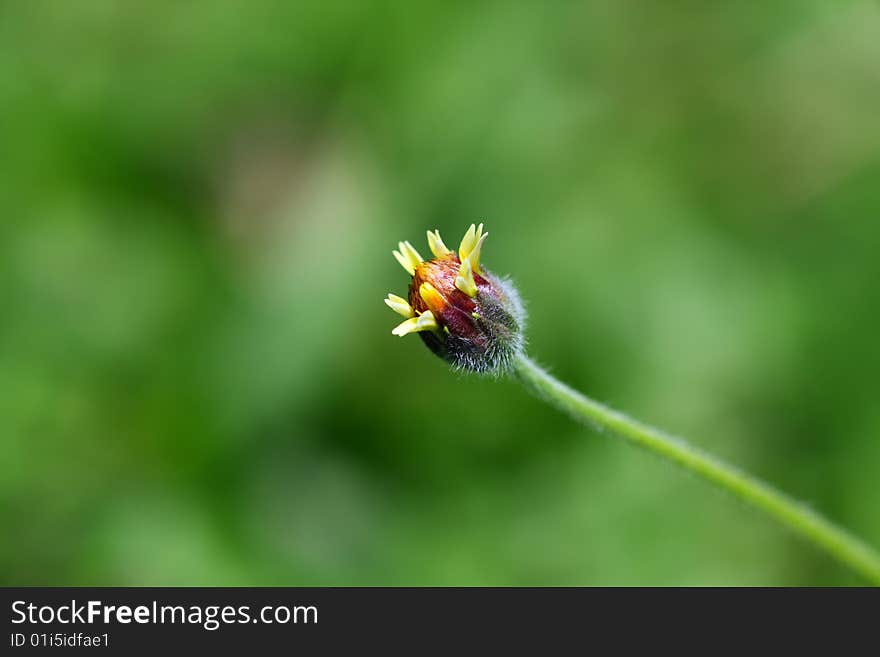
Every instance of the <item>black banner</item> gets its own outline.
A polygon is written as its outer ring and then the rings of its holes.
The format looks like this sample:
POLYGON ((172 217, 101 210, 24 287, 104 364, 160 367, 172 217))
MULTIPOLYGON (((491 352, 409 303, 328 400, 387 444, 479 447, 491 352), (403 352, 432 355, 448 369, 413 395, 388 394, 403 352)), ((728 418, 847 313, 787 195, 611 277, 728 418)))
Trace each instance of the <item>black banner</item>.
POLYGON ((399 654, 418 654, 442 649, 465 653, 510 650, 545 653, 645 649, 709 649, 736 646, 744 648, 805 645, 814 648, 877 647, 876 623, 880 613, 880 591, 867 589, 691 589, 577 589, 199 588, 8 588, 2 590, 6 634, 2 640, 3 654, 70 651, 133 654, 198 650, 305 650, 309 654, 329 654, 348 649, 389 650, 399 654))

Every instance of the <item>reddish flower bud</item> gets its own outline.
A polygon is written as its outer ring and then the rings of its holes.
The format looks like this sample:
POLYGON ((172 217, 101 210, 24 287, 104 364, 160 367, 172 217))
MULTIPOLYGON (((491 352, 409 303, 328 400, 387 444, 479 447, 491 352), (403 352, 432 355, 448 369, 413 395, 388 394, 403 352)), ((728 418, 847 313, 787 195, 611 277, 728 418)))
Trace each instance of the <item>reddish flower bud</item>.
POLYGON ((450 251, 443 243, 437 231, 428 232, 428 241, 435 259, 424 261, 409 242, 402 242, 394 253, 398 261, 412 276, 407 301, 392 294, 384 302, 407 319, 392 332, 400 336, 416 332, 433 352, 459 369, 485 373, 501 374, 508 370, 513 358, 522 351, 525 314, 517 292, 509 282, 494 276, 480 266, 480 257, 482 246, 487 236, 481 226, 470 225, 457 253, 450 251))

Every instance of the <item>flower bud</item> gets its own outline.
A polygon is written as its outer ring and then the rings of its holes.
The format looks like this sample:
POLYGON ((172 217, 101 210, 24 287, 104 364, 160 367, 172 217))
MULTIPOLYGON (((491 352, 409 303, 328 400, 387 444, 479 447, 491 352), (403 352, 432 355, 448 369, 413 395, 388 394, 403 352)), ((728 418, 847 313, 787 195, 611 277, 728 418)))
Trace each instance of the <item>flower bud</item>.
POLYGON ((412 277, 407 300, 390 293, 384 303, 407 319, 391 332, 399 337, 416 332, 432 351, 458 369, 482 373, 503 374, 509 369, 514 358, 522 352, 525 314, 520 298, 510 282, 492 275, 480 265, 482 247, 488 234, 483 232, 483 225, 476 226, 472 224, 463 239, 457 253, 447 249, 437 230, 427 232, 429 246, 435 258, 425 261, 409 242, 401 242, 393 255, 412 277))

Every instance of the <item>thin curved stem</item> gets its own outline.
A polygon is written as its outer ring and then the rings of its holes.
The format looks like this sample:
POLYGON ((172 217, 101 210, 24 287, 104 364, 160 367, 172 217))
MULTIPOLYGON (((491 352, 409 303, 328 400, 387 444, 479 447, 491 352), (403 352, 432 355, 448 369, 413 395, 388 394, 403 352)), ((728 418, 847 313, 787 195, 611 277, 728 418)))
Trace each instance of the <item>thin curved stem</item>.
POLYGON ((522 355, 515 363, 515 371, 522 382, 539 396, 577 420, 611 432, 676 464, 729 492, 748 504, 762 510, 800 536, 860 574, 874 585, 880 585, 880 554, 858 538, 792 498, 760 480, 690 445, 683 440, 641 423, 589 398, 559 381, 527 357, 522 355))

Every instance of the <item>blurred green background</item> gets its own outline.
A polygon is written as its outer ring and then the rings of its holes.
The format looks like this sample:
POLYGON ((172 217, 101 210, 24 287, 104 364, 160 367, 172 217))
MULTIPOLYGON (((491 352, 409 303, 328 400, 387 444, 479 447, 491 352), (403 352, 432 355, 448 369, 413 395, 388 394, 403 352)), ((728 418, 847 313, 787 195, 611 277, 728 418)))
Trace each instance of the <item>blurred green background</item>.
POLYGON ((415 339, 389 335, 398 319, 381 302, 387 292, 404 293, 408 278, 390 255, 398 240, 409 239, 425 254, 424 230, 436 228, 454 245, 471 221, 485 221, 491 234, 483 258, 492 271, 512 275, 530 308, 530 351, 559 377, 612 405, 679 434, 769 479, 878 545, 880 541, 880 349, 877 344, 880 292, 880 8, 872 1, 489 3, 128 2, 103 0, 64 3, 32 0, 0 8, 0 335, 0 576, 3 584, 132 585, 849 585, 860 581, 765 519, 664 463, 570 422, 515 385, 453 374, 415 339))

